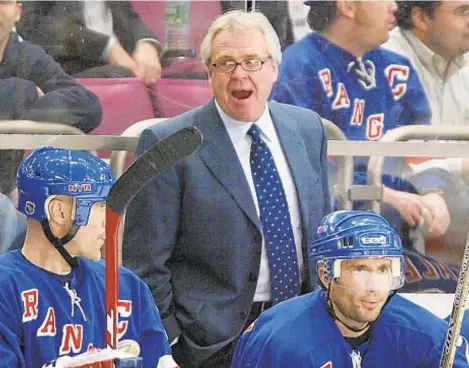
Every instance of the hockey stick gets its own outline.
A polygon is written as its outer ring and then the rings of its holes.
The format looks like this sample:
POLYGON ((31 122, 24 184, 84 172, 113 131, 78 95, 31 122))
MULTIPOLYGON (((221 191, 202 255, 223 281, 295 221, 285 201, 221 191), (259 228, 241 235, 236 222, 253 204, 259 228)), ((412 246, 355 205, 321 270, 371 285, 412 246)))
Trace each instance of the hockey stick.
POLYGON ((181 130, 173 134, 152 147, 136 160, 119 178, 109 192, 106 203, 106 240, 105 244, 106 274, 105 284, 106 306, 106 324, 105 341, 107 345, 115 349, 117 345, 117 334, 118 316, 117 312, 118 292, 118 234, 123 215, 127 206, 140 190, 152 179, 184 158, 196 151, 202 142, 202 137, 200 132, 195 126, 181 130))
POLYGON ((468 296, 469 288, 469 274, 468 270, 469 256, 469 233, 468 231, 463 258, 461 265, 453 303, 452 312, 448 324, 449 324, 445 339, 443 350, 440 362, 440 368, 452 368, 460 335, 460 332, 464 315, 464 308, 468 296))

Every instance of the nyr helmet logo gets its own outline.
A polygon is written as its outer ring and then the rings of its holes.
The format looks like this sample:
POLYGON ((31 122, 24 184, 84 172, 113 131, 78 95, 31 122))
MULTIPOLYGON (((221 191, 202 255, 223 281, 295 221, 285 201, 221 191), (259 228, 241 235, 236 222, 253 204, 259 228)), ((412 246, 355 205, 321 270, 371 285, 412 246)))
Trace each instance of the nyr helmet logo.
POLYGON ((381 235, 375 234, 377 235, 366 234, 368 235, 364 235, 360 236, 360 242, 361 244, 366 246, 368 245, 373 246, 380 245, 384 245, 388 244, 388 240, 387 236, 382 234, 381 235))
POLYGON ((90 192, 92 191, 92 187, 91 184, 69 184, 68 189, 69 192, 79 192, 77 193, 86 192, 90 192))

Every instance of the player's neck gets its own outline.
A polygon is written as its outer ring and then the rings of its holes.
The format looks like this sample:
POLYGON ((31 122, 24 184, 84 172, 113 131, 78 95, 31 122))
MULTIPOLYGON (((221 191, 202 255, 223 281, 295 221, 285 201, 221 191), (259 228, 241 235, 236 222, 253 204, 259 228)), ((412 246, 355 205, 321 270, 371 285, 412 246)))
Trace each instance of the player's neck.
POLYGON ((28 229, 28 231, 25 243, 22 249, 22 254, 33 264, 43 269, 56 274, 67 274, 71 272, 71 267, 49 241, 46 237, 28 229))
POLYGON ((343 318, 343 322, 339 320, 336 319, 335 322, 341 333, 345 338, 357 338, 361 336, 369 331, 370 325, 366 323, 360 324, 355 323, 351 321, 348 321, 345 317, 340 318, 342 319, 343 318), (350 327, 351 327, 360 331, 354 331, 349 328, 350 327))

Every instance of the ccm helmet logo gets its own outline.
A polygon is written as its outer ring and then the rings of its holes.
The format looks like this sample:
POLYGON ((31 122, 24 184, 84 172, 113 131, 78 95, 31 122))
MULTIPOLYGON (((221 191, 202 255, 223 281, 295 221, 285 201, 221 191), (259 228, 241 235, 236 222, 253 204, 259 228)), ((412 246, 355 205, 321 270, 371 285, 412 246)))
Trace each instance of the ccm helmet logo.
POLYGON ((368 235, 364 235, 360 237, 360 242, 364 245, 382 245, 387 244, 387 237, 384 235, 374 236, 368 235))

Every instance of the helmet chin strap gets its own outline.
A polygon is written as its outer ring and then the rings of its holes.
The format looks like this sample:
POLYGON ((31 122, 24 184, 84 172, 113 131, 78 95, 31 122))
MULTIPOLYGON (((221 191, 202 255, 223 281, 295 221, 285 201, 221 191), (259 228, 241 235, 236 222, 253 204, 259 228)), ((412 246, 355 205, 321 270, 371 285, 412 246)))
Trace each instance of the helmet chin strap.
MULTIPOLYGON (((351 326, 338 317, 334 310, 332 302, 330 298, 331 283, 330 282, 327 288, 326 301, 326 308, 328 312, 331 316, 334 319, 338 321, 348 329, 353 332, 357 333, 362 332, 368 328, 371 324, 369 321, 364 327, 359 329, 351 326)), ((392 289, 389 296, 383 306, 381 310, 383 310, 386 305, 390 302, 391 298, 395 295, 396 291, 392 289)), ((324 290, 325 288, 321 281, 321 286, 322 286, 324 290)))
POLYGON ((334 319, 338 321, 351 331, 357 333, 364 332, 370 325, 369 321, 363 328, 356 328, 351 326, 338 317, 334 310, 332 301, 330 298, 331 283, 330 282, 327 288, 326 303, 326 308, 328 312, 332 317, 334 319))
POLYGON ((76 257, 72 257, 63 246, 66 244, 74 238, 80 227, 79 225, 73 224, 71 229, 67 235, 61 238, 56 237, 51 231, 49 223, 47 219, 40 222, 45 235, 50 242, 54 245, 57 250, 65 260, 72 268, 77 268, 78 264, 76 257))

